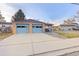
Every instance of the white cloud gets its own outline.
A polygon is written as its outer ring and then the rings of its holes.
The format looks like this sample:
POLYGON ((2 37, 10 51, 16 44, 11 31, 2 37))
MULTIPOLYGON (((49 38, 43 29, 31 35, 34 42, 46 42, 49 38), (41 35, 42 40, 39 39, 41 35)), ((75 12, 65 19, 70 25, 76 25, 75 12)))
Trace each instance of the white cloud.
POLYGON ((0 8, 2 16, 6 18, 4 19, 9 22, 11 21, 11 17, 13 16, 15 12, 15 8, 12 7, 7 4, 0 4, 0 8))

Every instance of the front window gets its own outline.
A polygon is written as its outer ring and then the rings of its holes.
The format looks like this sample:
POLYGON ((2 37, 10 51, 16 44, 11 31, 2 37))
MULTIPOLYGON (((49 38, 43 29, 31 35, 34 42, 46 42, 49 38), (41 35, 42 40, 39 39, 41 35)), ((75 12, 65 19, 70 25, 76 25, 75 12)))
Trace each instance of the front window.
POLYGON ((42 28, 42 26, 36 26, 36 28, 42 28))
POLYGON ((31 26, 34 28, 42 28, 42 26, 31 26))

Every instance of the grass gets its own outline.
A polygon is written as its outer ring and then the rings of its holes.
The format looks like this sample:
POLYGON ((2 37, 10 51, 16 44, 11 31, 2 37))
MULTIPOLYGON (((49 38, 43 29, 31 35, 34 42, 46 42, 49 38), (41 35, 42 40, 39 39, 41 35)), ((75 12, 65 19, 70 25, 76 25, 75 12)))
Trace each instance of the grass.
POLYGON ((0 40, 2 40, 12 35, 12 33, 0 33, 0 40))
POLYGON ((66 38, 78 38, 79 36, 79 32, 66 32, 58 31, 60 32, 56 32, 66 38))

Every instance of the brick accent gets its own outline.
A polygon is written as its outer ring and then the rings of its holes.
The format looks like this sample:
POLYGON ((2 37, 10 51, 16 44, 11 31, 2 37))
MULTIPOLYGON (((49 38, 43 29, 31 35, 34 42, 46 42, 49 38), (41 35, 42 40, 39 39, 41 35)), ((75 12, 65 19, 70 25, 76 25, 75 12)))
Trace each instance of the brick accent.
POLYGON ((13 21, 12 26, 12 33, 15 34, 16 34, 16 25, 13 21))
POLYGON ((29 33, 32 33, 32 22, 30 22, 29 25, 29 33))
POLYGON ((46 24, 42 23, 43 28, 43 32, 45 32, 45 25, 46 24))

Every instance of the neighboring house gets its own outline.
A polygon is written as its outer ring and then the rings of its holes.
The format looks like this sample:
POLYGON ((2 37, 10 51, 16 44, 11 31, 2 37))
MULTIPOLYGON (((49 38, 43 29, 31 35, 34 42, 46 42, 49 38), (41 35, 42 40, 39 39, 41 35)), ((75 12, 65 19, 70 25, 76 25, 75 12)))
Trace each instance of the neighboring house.
POLYGON ((3 16, 2 15, 0 11, 0 33, 5 32, 11 32, 11 26, 13 24, 5 21, 3 16))
POLYGON ((62 31, 71 31, 75 29, 79 29, 79 25, 77 23, 73 23, 71 24, 61 24, 60 27, 62 31))
POLYGON ((68 19, 63 22, 65 23, 60 25, 62 31, 73 31, 71 30, 79 31, 79 25, 74 18, 70 18, 72 19, 68 19))
POLYGON ((11 29, 12 23, 6 22, 0 22, 0 32, 11 32, 13 30, 11 29))
POLYGON ((35 33, 46 32, 45 29, 48 29, 50 32, 52 29, 52 25, 54 24, 50 24, 39 21, 32 19, 26 19, 24 14, 21 9, 12 17, 12 31, 14 34, 17 33, 35 33), (51 29, 50 30, 50 28, 51 28, 51 29))
POLYGON ((0 27, 9 27, 13 24, 11 22, 0 22, 0 27))

